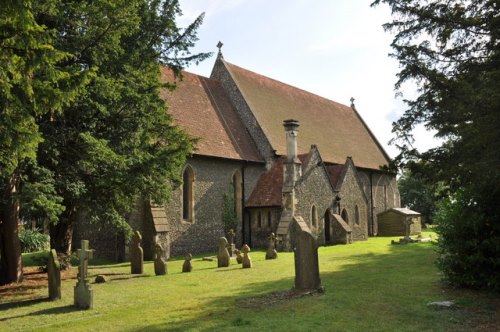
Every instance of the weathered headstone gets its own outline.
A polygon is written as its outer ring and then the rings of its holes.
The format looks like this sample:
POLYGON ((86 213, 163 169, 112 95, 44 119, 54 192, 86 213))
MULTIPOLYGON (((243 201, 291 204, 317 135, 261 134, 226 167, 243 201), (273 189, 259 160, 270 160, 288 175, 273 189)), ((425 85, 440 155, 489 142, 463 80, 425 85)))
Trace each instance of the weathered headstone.
POLYGON ((167 268, 166 263, 163 258, 163 250, 160 244, 156 244, 155 247, 155 257, 156 255, 154 262, 155 275, 163 275, 167 274, 167 268))
POLYGON ((241 256, 241 251, 237 249, 235 249, 236 259, 236 260, 238 264, 242 264, 243 258, 242 254, 241 256))
POLYGON ((93 309, 93 291, 90 285, 87 277, 88 267, 88 261, 92 258, 93 254, 93 250, 89 249, 89 240, 81 240, 81 249, 78 249, 77 252, 79 259, 79 265, 78 280, 76 285, 74 288, 74 305, 82 309, 93 309))
POLYGON ((321 282, 319 274, 318 251, 318 247, 316 239, 311 233, 309 228, 301 216, 294 216, 293 219, 292 230, 291 234, 294 247, 295 275, 295 289, 300 290, 307 290, 311 291, 316 290, 322 290, 321 282))
POLYGON ((191 265, 192 255, 189 253, 188 252, 185 256, 185 260, 183 264, 182 271, 183 272, 191 272, 192 270, 192 263, 191 265))
POLYGON ((275 247, 276 239, 276 237, 274 233, 271 233, 271 234, 268 239, 268 247, 265 258, 267 260, 272 259, 276 259, 278 254, 277 255, 277 251, 275 247))
POLYGON ((141 242, 142 238, 139 231, 135 231, 134 235, 132 236, 130 248, 131 274, 143 274, 143 250, 141 246, 141 242))
POLYGON ((234 241, 235 233, 233 229, 230 229, 228 233, 228 250, 231 258, 232 257, 234 256, 235 246, 234 241))
POLYGON ((219 240, 218 249, 217 262, 218 260, 218 267, 228 267, 230 264, 230 256, 227 248, 228 242, 226 238, 222 236, 219 240))
POLYGON ((250 251, 250 247, 246 244, 244 244, 241 250, 243 252, 242 267, 243 268, 250 268, 252 267, 252 263, 251 259, 248 254, 250 251))
POLYGON ((57 257, 57 253, 55 249, 53 249, 49 252, 48 267, 47 265, 48 277, 48 282, 49 298, 52 300, 61 299, 61 282, 60 265, 59 261, 57 257))

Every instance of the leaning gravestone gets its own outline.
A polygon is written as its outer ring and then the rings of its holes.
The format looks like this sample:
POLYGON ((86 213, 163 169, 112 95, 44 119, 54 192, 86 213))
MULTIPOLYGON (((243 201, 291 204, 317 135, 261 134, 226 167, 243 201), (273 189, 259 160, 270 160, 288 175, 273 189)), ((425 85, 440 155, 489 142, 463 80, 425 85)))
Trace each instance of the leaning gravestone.
POLYGON ((276 259, 278 254, 275 248, 276 237, 274 233, 271 233, 271 234, 268 239, 269 240, 268 247, 265 258, 267 260, 272 259, 276 259))
POLYGON ((185 260, 183 264, 182 271, 183 272, 191 272, 192 270, 192 263, 191 265, 192 255, 189 253, 188 252, 185 256, 185 260))
POLYGON ((235 249, 234 239, 235 235, 235 233, 233 229, 230 229, 228 233, 228 248, 230 256, 231 257, 233 257, 235 249))
POLYGON ((155 247, 155 254, 156 256, 154 262, 155 275, 163 275, 167 274, 167 269, 166 262, 162 259, 163 254, 163 250, 160 244, 156 244, 155 247))
POLYGON ((311 233, 307 225, 301 216, 293 217, 291 237, 294 248, 295 274, 295 289, 300 290, 322 290, 321 282, 319 274, 318 251, 318 247, 316 239, 311 233))
POLYGON ((139 231, 135 231, 134 235, 132 236, 132 240, 130 248, 131 275, 132 274, 142 274, 143 272, 143 250, 141 246, 141 239, 142 239, 141 235, 139 231))
POLYGON ((240 250, 236 249, 235 248, 236 260, 238 264, 242 264, 243 259, 243 255, 242 257, 240 250))
POLYGON ((48 280, 49 298, 52 300, 61 299, 61 280, 60 265, 59 261, 57 257, 57 253, 55 249, 53 249, 49 252, 48 267, 47 265, 48 276, 48 280))
POLYGON ((242 267, 243 268, 250 268, 252 267, 252 263, 251 259, 248 254, 250 251, 250 247, 246 244, 244 244, 241 250, 243 252, 242 267))
POLYGON ((218 262, 218 267, 228 267, 230 264, 230 256, 227 248, 228 242, 226 238, 222 236, 219 240, 218 249, 218 254, 217 258, 218 262))
POLYGON ((89 244, 89 240, 81 240, 81 249, 77 249, 77 253, 80 261, 79 265, 78 280, 76 285, 74 288, 74 305, 82 309, 93 309, 93 291, 91 287, 87 278, 88 266, 88 261, 93 257, 93 251, 88 248, 89 244))

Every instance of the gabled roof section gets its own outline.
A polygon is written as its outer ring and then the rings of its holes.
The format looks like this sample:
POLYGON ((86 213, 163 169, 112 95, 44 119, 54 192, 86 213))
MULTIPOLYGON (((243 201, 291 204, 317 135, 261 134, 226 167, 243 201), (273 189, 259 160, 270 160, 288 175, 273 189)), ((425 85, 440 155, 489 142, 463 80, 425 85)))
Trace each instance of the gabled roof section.
MULTIPOLYGON (((282 193, 284 177, 284 163, 287 158, 282 156, 277 158, 269 171, 263 173, 260 177, 253 191, 245 204, 246 207, 274 207, 282 205, 282 193)), ((310 157, 309 154, 303 154, 298 156, 302 164, 302 166, 307 165, 310 157)))
POLYGON ((298 148, 299 153, 305 153, 312 144, 316 144, 321 152, 324 162, 343 164, 347 156, 352 156, 360 167, 378 170, 383 165, 388 165, 389 157, 365 124, 355 109, 324 98, 231 64, 222 59, 216 61, 222 61, 228 70, 252 111, 263 131, 278 155, 286 155, 286 143, 283 137, 282 120, 292 118, 300 121, 298 148))
POLYGON ((336 164, 328 164, 330 165, 325 165, 331 184, 335 191, 336 190, 340 190, 342 183, 344 177, 347 170, 347 164, 338 165, 336 164))
POLYGON ((182 80, 175 77, 173 72, 167 68, 161 67, 161 82, 176 82, 177 87, 174 91, 162 90, 160 95, 167 103, 174 122, 191 136, 199 139, 194 154, 213 157, 252 161, 263 161, 255 146, 253 140, 240 120, 219 82, 214 80, 193 74, 184 71, 182 80))
POLYGON ((384 211, 377 214, 377 216, 383 215, 388 213, 395 212, 395 213, 407 216, 419 216, 422 214, 420 213, 407 208, 391 208, 389 209, 384 211))

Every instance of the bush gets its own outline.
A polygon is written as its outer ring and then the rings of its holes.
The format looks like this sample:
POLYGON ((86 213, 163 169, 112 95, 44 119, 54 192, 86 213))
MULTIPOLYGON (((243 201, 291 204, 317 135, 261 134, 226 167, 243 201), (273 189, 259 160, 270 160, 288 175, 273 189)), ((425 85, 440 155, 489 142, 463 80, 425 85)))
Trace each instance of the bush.
POLYGON ((48 250, 50 247, 49 240, 49 236, 45 234, 41 233, 37 230, 24 229, 19 232, 19 236, 21 247, 22 252, 27 253, 31 252, 48 250))
POLYGON ((435 219, 437 223, 436 231, 439 233, 437 266, 443 271, 445 280, 454 286, 489 289, 496 292, 500 292, 500 279, 497 274, 500 269, 500 225, 498 221, 498 200, 498 189, 494 191, 485 191, 481 192, 469 190, 460 190, 442 203, 435 219))

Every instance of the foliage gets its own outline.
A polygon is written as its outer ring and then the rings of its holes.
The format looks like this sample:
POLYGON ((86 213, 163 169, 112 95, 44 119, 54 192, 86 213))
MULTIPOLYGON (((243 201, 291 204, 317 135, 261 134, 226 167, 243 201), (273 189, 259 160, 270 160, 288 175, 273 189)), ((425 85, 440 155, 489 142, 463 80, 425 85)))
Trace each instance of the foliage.
MULTIPOLYGON (((224 230, 226 234, 231 230, 236 231, 237 223, 237 218, 235 206, 235 201, 234 188, 230 192, 223 195, 223 206, 222 215, 224 230)), ((233 188, 233 186, 230 187, 233 188)))
MULTIPOLYGON (((306 294, 298 298, 287 297, 294 282, 294 253, 281 253, 278 260, 265 260, 265 251, 252 250, 250 254, 253 264, 252 269, 243 269, 234 260, 228 268, 217 268, 217 263, 201 260, 212 252, 193 257, 193 272, 182 273, 183 258, 168 260, 168 275, 155 276, 153 262, 144 262, 144 277, 138 278, 130 275, 130 265, 124 263, 89 267, 89 280, 100 274, 105 274, 111 281, 104 284, 92 284, 94 291, 94 310, 68 310, 73 304, 76 268, 63 275, 61 300, 56 302, 34 300, 29 305, 5 304, 7 310, 0 310, 3 330, 69 331, 93 330, 211 331, 449 331, 498 330, 498 297, 479 292, 455 290, 440 287, 438 270, 433 263, 435 256, 434 245, 427 243, 394 246, 389 244, 391 239, 374 237, 345 246, 331 246, 318 248, 321 280, 327 291, 319 296, 306 294), (457 308, 436 310, 425 304, 449 299, 457 303, 457 308), (165 304, 175 304, 176 310, 165 310, 165 304), (145 318, 144 306, 149 307, 145 318)), ((0 300, 24 302, 34 298, 46 298, 47 291, 45 282, 44 287, 26 290, 0 300)))
POLYGON ((432 223, 432 221, 437 209, 437 204, 436 206, 438 191, 435 184, 426 182, 425 178, 418 174, 414 174, 407 169, 398 180, 398 187, 401 199, 401 205, 421 213, 425 217, 426 223, 432 223))
POLYGON ((49 248, 49 236, 40 232, 39 230, 23 229, 19 233, 19 237, 21 244, 21 248, 23 253, 27 253, 46 250, 49 248))
POLYGON ((173 82, 160 82, 160 63, 177 70, 189 63, 203 60, 208 54, 190 55, 189 49, 197 39, 196 31, 202 22, 203 16, 198 17, 187 29, 178 28, 175 21, 181 12, 177 1, 142 0, 109 0, 92 2, 70 1, 58 2, 50 13, 42 2, 36 9, 36 18, 54 32, 54 46, 74 55, 67 63, 88 69, 95 73, 85 90, 62 112, 49 117, 41 117, 38 122, 44 139, 38 150, 38 164, 53 174, 55 191, 61 199, 65 209, 51 232, 53 244, 58 251, 67 252, 71 235, 71 227, 78 211, 84 211, 91 222, 101 222, 114 225, 126 234, 130 234, 130 228, 123 217, 133 209, 139 197, 161 204, 167 200, 173 187, 180 183, 180 170, 192 148, 193 141, 173 124, 165 103, 160 97, 160 88, 174 88, 173 82))
MULTIPOLYGON (((489 245, 482 234, 497 235, 496 220, 490 217, 500 215, 500 204, 489 199, 500 185, 500 155, 497 150, 500 139, 500 42, 500 10, 498 1, 475 0, 466 2, 458 0, 444 1, 430 0, 425 1, 377 0, 371 5, 388 4, 395 20, 383 26, 395 33, 392 45, 394 52, 393 56, 400 62, 402 69, 399 74, 396 89, 409 81, 416 83, 419 95, 413 100, 406 100, 408 108, 399 120, 392 125, 396 137, 393 141, 401 150, 395 165, 404 166, 436 183, 440 181, 446 186, 451 197, 461 197, 465 192, 468 200, 475 203, 475 215, 460 221, 471 225, 464 226, 456 219, 444 219, 455 216, 452 211, 467 211, 470 205, 445 207, 440 219, 446 226, 446 234, 454 233, 449 229, 456 227, 457 243, 475 242, 478 248, 489 245), (445 140, 441 146, 422 153, 413 148, 412 128, 422 123, 426 128, 436 130, 437 136, 445 140), (468 235, 466 229, 475 229, 468 235)), ((465 262, 461 266, 450 264, 444 271, 452 282, 474 286, 496 287, 484 274, 474 273, 474 281, 461 282, 457 275, 463 274, 464 280, 472 276, 468 272, 479 265, 487 271, 491 270, 500 255, 498 246, 491 253, 493 258, 483 262, 481 254, 453 258, 465 262)), ((459 251, 449 247, 450 255, 463 255, 469 251, 459 251)), ((466 201, 458 199, 456 204, 465 204, 466 201)), ((445 245, 453 243, 444 241, 445 245)))
POLYGON ((498 292, 500 291, 500 280, 498 276, 500 269, 500 251, 499 247, 500 239, 500 216, 494 207, 500 198, 500 189, 491 187, 492 191, 481 193, 472 193, 468 190, 461 190, 442 202, 436 218, 437 225, 436 229, 440 236, 438 244, 438 265, 444 273, 445 280, 454 285, 477 288, 486 288, 498 292), (487 204, 487 206, 480 205, 487 204))

